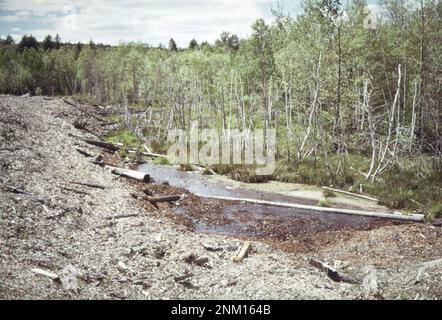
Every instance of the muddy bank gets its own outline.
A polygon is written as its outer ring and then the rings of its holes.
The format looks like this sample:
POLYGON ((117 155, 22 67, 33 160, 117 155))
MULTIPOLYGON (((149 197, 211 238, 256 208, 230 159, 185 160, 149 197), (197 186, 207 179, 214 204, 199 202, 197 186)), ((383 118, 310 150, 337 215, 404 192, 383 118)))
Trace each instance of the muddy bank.
MULTIPOLYGON (((341 271, 353 276, 364 277, 364 268, 369 264, 376 268, 382 298, 441 298, 441 229, 423 224, 386 225, 370 227, 316 230, 303 234, 294 232, 302 222, 296 222, 288 232, 295 235, 289 239, 263 239, 253 234, 251 255, 241 263, 232 263, 231 258, 244 239, 233 235, 197 232, 178 218, 177 207, 189 211, 193 217, 209 225, 216 225, 220 215, 232 219, 231 209, 242 214, 233 216, 247 225, 250 212, 232 203, 204 201, 187 192, 184 200, 178 203, 162 204, 157 209, 143 201, 141 188, 148 188, 155 194, 172 194, 178 191, 171 186, 156 184, 140 186, 110 173, 111 169, 93 164, 91 159, 79 153, 79 149, 95 156, 107 153, 97 147, 88 145, 74 136, 93 138, 103 132, 100 109, 85 105, 68 105, 60 99, 26 98, 0 96, 0 297, 8 299, 26 298, 33 299, 164 299, 173 298, 184 299, 225 298, 240 299, 329 299, 370 298, 363 286, 334 282, 323 273, 308 264, 309 257, 314 256, 336 266, 341 271), (34 272, 36 268, 56 274, 60 279, 54 280, 34 272), (191 257, 207 258, 207 263, 200 265, 192 263, 191 257), (76 182, 100 185, 105 189, 87 187, 76 182), (221 209, 222 215, 209 214, 221 209), (189 277, 184 280, 175 280, 184 275, 189 277)), ((256 208, 257 224, 275 226, 267 222, 270 216, 256 208)), ((281 219, 280 215, 274 214, 270 220, 281 219)), ((109 161, 118 159, 109 154, 109 161)))

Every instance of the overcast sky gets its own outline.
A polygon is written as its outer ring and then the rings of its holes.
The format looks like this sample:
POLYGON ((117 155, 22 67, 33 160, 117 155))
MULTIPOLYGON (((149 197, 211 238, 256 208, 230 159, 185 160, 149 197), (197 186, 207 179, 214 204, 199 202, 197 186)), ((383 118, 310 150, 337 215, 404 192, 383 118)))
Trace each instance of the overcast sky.
MULTIPOLYGON (((117 44, 121 42, 138 41, 155 45, 162 43, 166 45, 172 36, 180 46, 187 46, 191 38, 196 38, 199 42, 204 41, 212 42, 219 36, 222 31, 231 31, 242 37, 250 35, 250 26, 257 18, 263 18, 267 21, 271 21, 271 8, 277 5, 278 0, 125 0, 79 0, 75 1, 63 0, 0 0, 0 35, 3 39, 9 33, 19 40, 23 34, 32 34, 40 40, 47 34, 60 34, 62 41, 80 42, 87 42, 91 39, 98 43, 117 44)), ((301 0, 279 0, 280 4, 293 15, 299 11, 301 0)))

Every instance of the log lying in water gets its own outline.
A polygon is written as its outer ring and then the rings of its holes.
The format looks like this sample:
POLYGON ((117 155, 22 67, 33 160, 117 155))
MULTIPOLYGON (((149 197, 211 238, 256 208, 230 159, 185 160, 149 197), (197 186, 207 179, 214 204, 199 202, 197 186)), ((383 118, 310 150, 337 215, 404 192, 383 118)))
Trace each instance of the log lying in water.
POLYGON ((285 203, 262 200, 246 198, 223 197, 219 196, 207 196, 195 194, 198 196, 208 198, 230 201, 236 201, 274 206, 293 208, 297 209, 312 210, 323 212, 354 215, 374 217, 377 218, 382 218, 400 220, 419 222, 424 222, 425 220, 424 215, 418 214, 400 214, 384 212, 379 212, 358 210, 337 208, 323 207, 290 203, 285 203))
POLYGON ((139 181, 148 183, 149 181, 150 183, 150 175, 139 171, 136 171, 128 169, 122 169, 118 168, 111 171, 114 174, 139 181))
POLYGON ((347 191, 342 190, 328 187, 323 187, 323 189, 335 192, 340 193, 347 195, 364 199, 376 202, 380 201, 379 200, 375 198, 359 194, 354 193, 347 191))

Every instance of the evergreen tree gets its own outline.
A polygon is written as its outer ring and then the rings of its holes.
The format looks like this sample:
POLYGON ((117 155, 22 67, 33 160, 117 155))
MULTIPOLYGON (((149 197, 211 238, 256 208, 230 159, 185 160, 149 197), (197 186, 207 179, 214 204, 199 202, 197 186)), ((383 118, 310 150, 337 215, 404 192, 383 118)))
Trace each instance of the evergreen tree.
POLYGON ((5 40, 5 44, 10 45, 16 44, 15 43, 15 42, 12 36, 10 35, 8 35, 5 40))
POLYGON ((52 37, 51 35, 47 35, 44 39, 42 43, 43 50, 45 51, 54 49, 55 45, 54 40, 53 42, 52 37))
POLYGON ((169 41, 169 50, 173 51, 174 52, 178 51, 177 45, 174 39, 172 37, 169 41))
POLYGON ((38 42, 35 37, 34 37, 31 35, 24 35, 21 40, 18 46, 20 52, 23 52, 24 49, 29 48, 33 48, 36 50, 38 50, 38 42))
POLYGON ((56 34, 55 39, 55 43, 54 47, 57 49, 59 49, 61 45, 61 39, 59 35, 60 34, 56 34))
POLYGON ((199 45, 198 47, 198 42, 194 39, 192 39, 189 44, 189 49, 193 50, 198 49, 199 45))

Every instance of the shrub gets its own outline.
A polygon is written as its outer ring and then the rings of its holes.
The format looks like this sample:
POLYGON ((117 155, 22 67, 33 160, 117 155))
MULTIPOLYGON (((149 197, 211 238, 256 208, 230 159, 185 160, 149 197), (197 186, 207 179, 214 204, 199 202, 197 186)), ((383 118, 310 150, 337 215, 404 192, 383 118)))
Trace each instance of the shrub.
POLYGON ((210 169, 211 168, 205 167, 202 172, 203 175, 212 175, 213 173, 214 172, 210 169))
POLYGON ((334 197, 337 195, 331 190, 327 189, 323 189, 323 196, 326 198, 334 197))
POLYGON ((155 163, 153 164, 162 165, 170 165, 170 163, 167 157, 158 157, 156 158, 155 158, 153 162, 155 163))
POLYGON ((318 202, 318 206, 323 207, 330 207, 331 205, 330 201, 327 199, 322 199, 318 202))
POLYGON ((427 212, 427 217, 431 220, 435 218, 442 217, 442 203, 438 203, 431 206, 431 207, 427 212))
POLYGON ((138 148, 142 142, 134 133, 128 130, 120 130, 112 133, 108 136, 107 137, 108 140, 114 143, 121 143, 130 148, 138 148))
POLYGON ((379 204, 384 205, 390 208, 395 209, 401 209, 409 207, 412 203, 411 199, 413 199, 413 190, 405 190, 401 188, 397 189, 393 188, 388 188, 383 190, 379 195, 379 204))
POLYGON ((193 171, 193 167, 189 164, 180 164, 177 170, 186 172, 189 171, 193 171))

